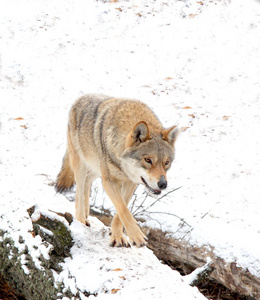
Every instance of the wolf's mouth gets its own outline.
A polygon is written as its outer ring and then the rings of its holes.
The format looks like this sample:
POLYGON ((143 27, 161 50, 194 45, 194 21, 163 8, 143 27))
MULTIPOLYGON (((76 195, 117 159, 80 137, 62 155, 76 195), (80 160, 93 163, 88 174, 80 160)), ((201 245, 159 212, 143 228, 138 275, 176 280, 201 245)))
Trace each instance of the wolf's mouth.
POLYGON ((150 187, 143 177, 141 177, 141 179, 144 184, 149 191, 156 195, 157 195, 161 194, 161 190, 157 190, 150 187))

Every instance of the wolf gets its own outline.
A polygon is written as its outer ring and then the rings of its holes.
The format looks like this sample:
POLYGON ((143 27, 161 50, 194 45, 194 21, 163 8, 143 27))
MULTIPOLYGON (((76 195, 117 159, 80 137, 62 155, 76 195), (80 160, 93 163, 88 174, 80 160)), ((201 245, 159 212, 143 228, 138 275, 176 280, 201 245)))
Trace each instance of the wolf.
POLYGON ((103 187, 117 210, 111 224, 110 246, 127 247, 134 245, 138 247, 145 246, 148 240, 141 230, 127 206, 138 184, 143 184, 152 194, 159 195, 167 186, 167 180, 166 173, 170 168, 175 156, 174 145, 180 130, 175 126, 165 129, 151 109, 141 101, 122 98, 115 98, 104 95, 92 94, 80 97, 73 105, 70 111, 69 116, 67 135, 67 149, 63 159, 62 167, 57 177, 55 186, 58 193, 71 189, 76 182, 75 218, 85 225, 90 226, 88 219, 89 213, 89 201, 91 186, 94 179, 101 176, 103 187), (122 233, 124 227, 129 239, 122 233))

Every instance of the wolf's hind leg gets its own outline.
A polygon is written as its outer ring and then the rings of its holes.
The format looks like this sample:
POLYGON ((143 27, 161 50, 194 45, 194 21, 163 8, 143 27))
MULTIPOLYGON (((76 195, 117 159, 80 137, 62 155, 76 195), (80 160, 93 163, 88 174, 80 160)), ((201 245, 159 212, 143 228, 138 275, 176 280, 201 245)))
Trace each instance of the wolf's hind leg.
POLYGON ((86 180, 85 178, 84 193, 84 200, 85 214, 86 222, 88 226, 90 225, 87 219, 89 215, 89 200, 91 189, 92 182, 93 182, 95 178, 96 180, 96 176, 89 170, 87 172, 86 180))
POLYGON ((91 225, 87 219, 89 214, 89 200, 91 184, 95 177, 93 175, 85 165, 84 162, 80 161, 77 168, 74 169, 76 183, 77 185, 76 193, 75 214, 76 219, 87 226, 91 225))

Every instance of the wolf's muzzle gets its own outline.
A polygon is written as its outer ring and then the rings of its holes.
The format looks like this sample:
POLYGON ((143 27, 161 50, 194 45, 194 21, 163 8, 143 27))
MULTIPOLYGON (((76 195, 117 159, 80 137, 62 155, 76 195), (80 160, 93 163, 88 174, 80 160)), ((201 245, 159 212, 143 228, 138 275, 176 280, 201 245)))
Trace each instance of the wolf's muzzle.
POLYGON ((161 190, 158 190, 154 189, 148 185, 148 184, 142 176, 141 179, 142 181, 149 191, 156 195, 159 195, 161 192, 161 190))

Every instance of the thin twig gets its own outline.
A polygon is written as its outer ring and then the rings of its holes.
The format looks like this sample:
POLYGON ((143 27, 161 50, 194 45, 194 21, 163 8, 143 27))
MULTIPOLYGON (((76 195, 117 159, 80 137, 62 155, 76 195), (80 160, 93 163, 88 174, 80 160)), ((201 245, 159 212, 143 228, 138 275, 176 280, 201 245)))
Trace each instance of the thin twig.
POLYGON ((151 204, 147 207, 149 208, 144 208, 144 209, 138 212, 138 211, 142 206, 146 200, 148 196, 148 194, 146 194, 145 198, 142 202, 136 209, 133 213, 134 216, 138 215, 136 214, 141 214, 147 210, 148 209, 155 205, 157 202, 164 198, 171 193, 181 188, 182 187, 177 187, 179 188, 173 189, 171 190, 162 196, 157 199, 151 204))
POLYGON ((192 228, 192 226, 186 222, 183 218, 179 217, 179 216, 172 213, 164 212, 149 212, 149 214, 163 214, 173 216, 177 218, 186 225, 192 228))
POLYGON ((132 216, 135 216, 137 211, 142 207, 143 207, 143 205, 147 198, 149 194, 147 192, 144 199, 142 202, 135 210, 132 214, 134 215, 132 216))
POLYGON ((134 193, 133 197, 134 195, 134 199, 130 202, 132 202, 131 205, 130 211, 132 211, 134 207, 137 200, 137 194, 134 193))

